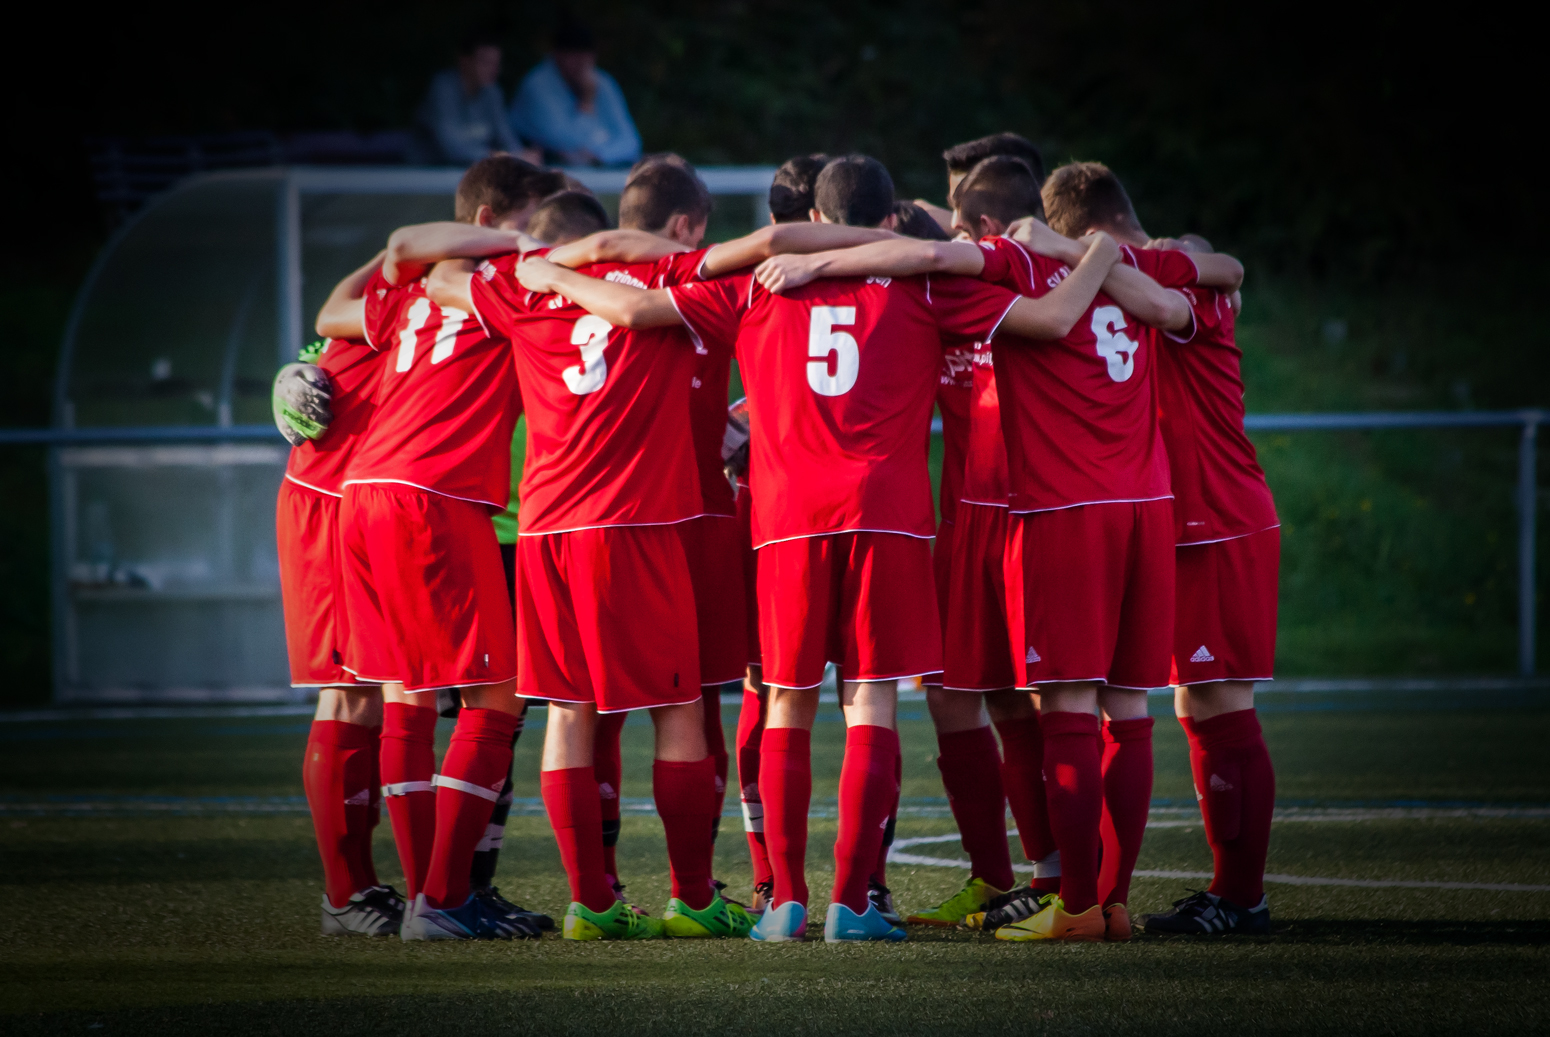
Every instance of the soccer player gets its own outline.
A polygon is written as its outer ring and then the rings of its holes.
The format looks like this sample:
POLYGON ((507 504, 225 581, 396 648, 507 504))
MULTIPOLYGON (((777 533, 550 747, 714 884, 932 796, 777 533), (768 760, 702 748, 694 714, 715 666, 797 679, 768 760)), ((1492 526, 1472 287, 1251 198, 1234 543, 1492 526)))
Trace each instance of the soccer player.
MULTIPOLYGON (((1063 336, 1088 304, 1118 254, 1111 240, 1098 234, 1086 259, 1061 290, 1038 302, 962 278, 829 280, 781 297, 767 292, 749 274, 652 292, 580 277, 544 264, 522 264, 517 274, 532 290, 557 290, 613 324, 636 328, 686 324, 698 341, 736 342, 757 435, 751 440, 753 522, 761 591, 760 639, 770 700, 761 750, 760 786, 775 885, 774 902, 751 935, 760 940, 784 941, 805 939, 807 894, 804 866, 810 776, 809 743, 825 660, 842 667, 842 706, 848 723, 833 897, 824 929, 826 940, 904 939, 904 931, 884 921, 865 893, 896 784, 896 680, 939 670, 941 645, 930 572, 931 505, 924 450, 942 350, 941 335, 988 339, 998 327, 1035 337, 1063 336), (806 359, 800 367, 788 361, 793 352, 806 359)), ((886 227, 894 222, 893 182, 879 162, 852 155, 824 167, 814 197, 825 222, 886 227)))
MULTIPOLYGON (((1211 888, 1178 901, 1170 911, 1142 919, 1146 930, 1161 933, 1268 933, 1269 911, 1262 884, 1275 792, 1274 771, 1253 706, 1253 683, 1273 675, 1280 528, 1269 486, 1244 429, 1244 393, 1230 290, 1184 289, 1193 309, 1194 333, 1185 343, 1171 342, 1156 356, 1160 425, 1169 460, 1174 497, 1176 553, 1176 605, 1173 650, 1176 712, 1189 740, 1192 771, 1216 868, 1211 888)), ((1100 228, 1133 247, 1150 244, 1122 184, 1110 169, 1094 162, 1062 167, 1049 185, 1050 221, 1072 234, 1100 228)), ((1210 251, 1209 244, 1191 236, 1190 251, 1210 251)))
POLYGON ((779 167, 774 175, 768 197, 768 203, 772 223, 820 222, 814 205, 814 189, 818 175, 829 161, 829 157, 821 153, 791 157, 779 167))
MULTIPOLYGON (((1022 639, 1015 613, 1029 608, 1016 591, 1007 596, 1012 630, 997 604, 1005 536, 994 527, 996 512, 979 506, 1010 503, 1011 493, 997 487, 1005 478, 996 428, 995 389, 1000 388, 1001 424, 1006 424, 1007 381, 1002 372, 1009 356, 1060 354, 1058 349, 1030 347, 1003 333, 994 340, 994 377, 985 379, 985 347, 980 346, 970 460, 965 479, 965 520, 977 527, 966 536, 954 576, 954 598, 949 613, 947 690, 933 695, 932 712, 939 731, 944 776, 974 869, 966 889, 936 910, 915 917, 929 924, 952 924, 977 900, 988 903, 986 873, 1010 879, 999 790, 994 788, 994 745, 980 703, 962 691, 986 692, 1004 734, 1022 735, 1018 726, 1027 722, 1027 696, 1011 689, 1035 683, 1018 672, 1040 653, 1007 652, 1008 642, 1022 639), (959 740, 973 740, 972 751, 957 752, 959 740)), ((907 274, 931 269, 973 273, 1014 285, 1025 294, 1041 294, 1069 271, 1003 237, 991 237, 974 246, 958 243, 931 245, 897 242, 811 257, 787 257, 767 263, 760 273, 768 285, 799 283, 814 275, 907 274), (1034 271, 1049 268, 1035 281, 1034 271)), ((959 227, 982 235, 1002 230, 1037 206, 1032 170, 1018 158, 994 157, 983 162, 961 184, 957 193, 959 227)), ((1158 326, 1180 329, 1191 319, 1185 300, 1132 269, 1114 268, 1105 284, 1105 292, 1063 346, 1115 300, 1158 326)), ((1106 876, 1121 905, 1145 819, 1145 803, 1150 793, 1150 753, 1146 753, 1144 782, 1133 767, 1113 769, 1113 785, 1126 791, 1131 821, 1137 799, 1141 802, 1139 826, 1126 826, 1127 843, 1107 847, 1106 876)), ((997 906, 985 923, 997 922, 1001 938, 1045 938, 1043 926, 1059 916, 1046 912, 1059 898, 1039 899, 1034 892, 997 906), (1041 915, 1038 929, 1023 929, 1034 914, 1041 915)), ((1171 273, 1161 267, 1163 253, 1150 253, 1146 264, 1173 280, 1195 280, 1195 267, 1176 253, 1171 273)), ((1004 737, 1009 757, 1022 757, 1034 774, 1048 771, 1022 737, 1004 737)), ((1080 938, 1105 938, 1104 914, 1084 908, 1086 926, 1074 934, 1080 938)), ((1079 873, 1062 881, 1078 887, 1071 899, 1078 900, 1082 878, 1097 883, 1095 845, 1079 873)), ((1038 786, 1009 790, 1014 804, 1037 816, 1038 786)), ((1041 244, 1074 259, 1082 247, 1043 230, 1041 244)), ((1028 817, 1018 817, 1030 858, 1039 862, 1044 848, 1028 845, 1028 817)), ((1114 938, 1128 938, 1128 916, 1114 911, 1114 938)), ((1220 256, 1223 278, 1242 275, 1235 262, 1220 256)), ((1045 719, 1043 741, 1067 721, 1045 719)), ((1016 571, 1005 577, 1016 587, 1016 571)), ((1008 563, 1021 562, 1014 552, 1008 563)), ((1091 835, 1099 835, 1095 818, 1091 835)))
MULTIPOLYGON (((539 934, 531 921, 513 918, 470 892, 471 862, 507 776, 523 703, 514 696, 515 652, 511 611, 490 516, 507 502, 515 377, 505 345, 492 341, 467 312, 435 304, 426 294, 422 267, 406 261, 399 243, 391 240, 385 262, 366 287, 364 320, 367 343, 384 354, 372 420, 344 472, 342 515, 345 602, 350 634, 342 665, 360 679, 384 684, 382 779, 411 899, 401 932, 405 939, 506 938, 539 934), (432 740, 437 713, 424 692, 458 687, 463 706, 439 775, 434 775, 432 740)), ((517 246, 517 225, 531 212, 548 175, 508 155, 475 163, 459 184, 454 210, 462 224, 508 231, 502 251, 517 246)))
MULTIPOLYGON (((1039 148, 1023 137, 1015 133, 1003 132, 955 145, 943 152, 948 178, 948 200, 952 204, 958 185, 981 161, 994 156, 1006 156, 1020 159, 1027 164, 1036 181, 1042 183, 1045 176, 1045 168, 1039 148)), ((945 209, 924 200, 917 200, 916 204, 934 218, 944 230, 962 235, 972 240, 974 235, 955 223, 955 208, 945 209)))
MULTIPOLYGON (((372 413, 372 393, 380 366, 377 353, 359 339, 358 318, 355 338, 326 338, 303 351, 301 364, 288 365, 277 378, 276 421, 293 445, 278 498, 276 522, 287 645, 293 686, 318 687, 318 705, 306 748, 303 779, 324 871, 321 923, 323 934, 387 936, 399 931, 405 904, 397 890, 377 880, 370 841, 380 815, 377 772, 382 703, 380 686, 356 683, 341 665, 347 639, 338 548, 338 519, 344 469, 372 413), (299 398, 286 390, 299 374, 305 396, 299 398)), ((338 284, 324 310, 361 309, 365 285, 383 261, 380 255, 338 284)), ((320 318, 320 333, 333 330, 320 318)))

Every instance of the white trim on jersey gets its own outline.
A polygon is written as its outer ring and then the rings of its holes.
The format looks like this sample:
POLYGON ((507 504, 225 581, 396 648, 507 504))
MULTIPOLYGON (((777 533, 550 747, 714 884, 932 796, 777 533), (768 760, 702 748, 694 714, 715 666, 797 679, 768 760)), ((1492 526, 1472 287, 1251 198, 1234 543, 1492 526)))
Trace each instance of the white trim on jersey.
POLYGON ((622 523, 607 523, 562 529, 534 531, 518 531, 518 537, 543 536, 584 531, 598 529, 655 527, 677 525, 700 518, 708 517, 725 518, 735 518, 736 516, 706 513, 701 513, 678 519, 660 522, 622 523))
POLYGON ((855 528, 847 528, 786 537, 767 541, 752 545, 753 549, 757 550, 770 545, 798 540, 865 532, 890 534, 899 535, 918 540, 936 540, 935 534, 921 535, 889 529, 855 528))
POLYGON ((1282 527, 1280 522, 1248 532, 1208 540, 1186 541, 1176 542, 1175 547, 1202 546, 1217 543, 1227 542, 1235 539, 1239 539, 1282 527))
POLYGON ((457 500, 491 506, 503 512, 510 502, 498 503, 476 498, 468 498, 462 497, 400 479, 378 478, 356 478, 347 480, 341 485, 345 487, 358 484, 389 484, 404 485, 427 492, 457 500))
POLYGON ((343 496, 342 492, 338 492, 330 491, 303 481, 295 477, 288 472, 284 475, 284 479, 290 481, 315 492, 329 496, 342 499, 343 496))
POLYGON ((1271 676, 1259 677, 1216 677, 1204 680, 1186 682, 1171 686, 1176 687, 1189 687, 1207 684, 1220 683, 1226 681, 1238 681, 1254 683, 1263 682, 1272 682, 1275 678, 1271 676))
POLYGON ((995 502, 975 500, 967 498, 960 498, 958 503, 989 507, 1009 508, 1011 506, 1006 502, 995 502))
POLYGON ((982 341, 987 344, 992 342, 1001 325, 1009 314, 1012 307, 1024 297, 1019 295, 1011 301, 1000 317, 987 335, 982 341))
POLYGON ((1171 493, 1155 497, 1131 499, 1099 500, 1086 501, 1046 508, 1022 509, 1012 509, 1011 514, 1030 514, 1072 509, 1078 507, 1101 504, 1143 503, 1160 500, 1169 500, 1174 499, 1174 495, 1171 493))

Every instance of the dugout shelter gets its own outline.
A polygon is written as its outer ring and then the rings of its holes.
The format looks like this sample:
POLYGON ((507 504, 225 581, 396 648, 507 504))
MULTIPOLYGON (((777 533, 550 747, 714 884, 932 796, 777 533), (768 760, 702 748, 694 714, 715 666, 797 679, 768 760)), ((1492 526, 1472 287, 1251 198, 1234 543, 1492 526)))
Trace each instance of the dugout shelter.
MULTIPOLYGON (((403 224, 450 218, 459 169, 273 167, 196 175, 146 204, 119 228, 98 257, 75 301, 64 337, 56 383, 50 468, 55 699, 62 702, 283 701, 304 696, 288 686, 273 515, 289 449, 271 423, 269 397, 272 374, 310 339, 312 319, 334 284, 384 245, 391 230, 403 224)), ((718 225, 736 233, 768 221, 767 194, 774 167, 702 168, 712 194, 751 198, 750 204, 718 206, 718 225)), ((625 171, 580 169, 568 171, 615 207, 625 171)))

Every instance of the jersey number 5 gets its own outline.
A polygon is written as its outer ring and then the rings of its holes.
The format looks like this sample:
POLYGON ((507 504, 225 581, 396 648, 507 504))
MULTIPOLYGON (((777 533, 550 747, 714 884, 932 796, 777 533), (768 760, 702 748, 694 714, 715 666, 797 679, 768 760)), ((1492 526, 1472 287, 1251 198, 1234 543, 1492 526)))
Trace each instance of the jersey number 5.
POLYGON ((831 397, 843 395, 855 385, 859 371, 859 350, 855 338, 847 332, 833 330, 835 325, 851 325, 855 323, 856 308, 818 306, 811 310, 807 368, 807 379, 810 386, 818 394, 831 397), (831 361, 833 370, 830 374, 831 361))
POLYGON ((1108 376, 1115 382, 1126 382, 1134 372, 1135 343, 1123 334, 1121 330, 1127 327, 1123 311, 1118 306, 1099 306, 1094 311, 1090 326, 1096 338, 1096 353, 1106 360, 1108 376))
POLYGON ((564 368, 562 375, 569 390, 576 395, 590 394, 602 388, 606 380, 608 368, 604 352, 612 325, 598 316, 590 314, 579 319, 573 327, 570 340, 572 345, 580 346, 581 365, 564 368))

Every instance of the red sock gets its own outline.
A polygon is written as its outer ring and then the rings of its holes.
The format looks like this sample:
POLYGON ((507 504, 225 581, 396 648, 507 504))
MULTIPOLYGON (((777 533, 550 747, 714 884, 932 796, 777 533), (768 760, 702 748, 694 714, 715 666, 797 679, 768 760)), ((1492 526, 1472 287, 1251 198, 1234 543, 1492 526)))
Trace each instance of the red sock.
POLYGON ((1241 907, 1256 907, 1263 895, 1263 880, 1275 795, 1275 775, 1255 709, 1250 709, 1223 714, 1194 724, 1202 758, 1203 783, 1198 777, 1206 830, 1215 860, 1215 877, 1209 891, 1241 907))
POLYGON ((937 735, 939 750, 938 765, 951 810, 959 828, 962 844, 970 859, 972 877, 979 878, 1002 891, 1010 890, 1014 883, 1005 825, 1006 802, 1001 782, 1000 754, 990 726, 977 729, 937 735))
POLYGON ((709 756, 713 762, 715 801, 711 821, 711 837, 713 841, 719 832, 719 822, 723 811, 729 765, 729 757, 722 722, 720 685, 702 686, 704 730, 709 756))
POLYGON ((836 871, 831 899, 848 907, 859 914, 868 910, 867 882, 875 865, 890 809, 897 800, 896 761, 900 751, 897 733, 891 729, 870 725, 854 725, 847 729, 844 760, 840 777, 838 834, 835 846, 836 871))
POLYGON ((776 906, 794 900, 806 906, 809 894, 805 878, 805 859, 807 839, 807 818, 811 797, 811 740, 809 731, 789 728, 766 728, 761 741, 759 783, 765 810, 766 838, 774 885, 773 902, 776 906))
POLYGON ((367 828, 363 838, 356 845, 360 857, 357 866, 363 876, 368 876, 371 885, 381 885, 375 869, 373 846, 374 834, 381 821, 382 802, 380 766, 381 726, 369 728, 372 734, 372 743, 368 750, 371 767, 367 828))
POLYGON ((595 728, 593 769, 601 801, 601 825, 604 867, 605 872, 617 880, 616 847, 621 828, 621 791, 622 783, 621 730, 628 716, 626 712, 598 714, 595 728))
POLYGON ((512 764, 513 739, 520 722, 519 716, 493 709, 464 707, 460 710, 452 738, 441 767, 436 798, 436 839, 424 889, 429 906, 440 908, 459 907, 470 896, 470 873, 475 851, 486 830, 512 764))
POLYGON ((672 894, 696 911, 708 906, 713 898, 712 877, 713 844, 711 823, 716 802, 715 763, 710 757, 692 763, 657 760, 653 766, 653 791, 658 814, 663 823, 671 872, 672 894))
POLYGON ((605 878, 602 853, 600 803, 597 781, 592 766, 544 771, 540 773, 541 793, 569 883, 572 900, 595 912, 607 911, 616 901, 612 888, 605 878))
MULTIPOLYGON (((1050 827, 1044 768, 1044 736, 1039 717, 1036 715, 995 724, 1002 740, 1002 782, 1025 856, 1035 866, 1058 851, 1050 827)), ((1030 884, 1041 893, 1058 893, 1060 874, 1041 876, 1036 873, 1030 884)))
POLYGON ((376 884, 374 874, 363 871, 362 865, 370 866, 370 833, 371 785, 378 738, 376 729, 344 722, 313 720, 303 766, 303 779, 324 872, 325 892, 334 907, 343 907, 352 895, 376 884))
POLYGON ((1068 913, 1081 913, 1096 904, 1102 806, 1102 784, 1099 722, 1096 716, 1083 713, 1053 712, 1040 716, 1045 740, 1044 764, 1051 830, 1061 856, 1060 895, 1068 913))
POLYGON ((380 771, 384 796, 405 881, 407 897, 412 900, 423 888, 430 862, 435 835, 435 791, 432 782, 435 766, 433 739, 437 716, 436 709, 389 702, 384 705, 384 724, 380 741, 380 771))
POLYGON ((880 842, 877 858, 871 877, 877 884, 886 887, 887 883, 886 863, 889 851, 894 840, 902 786, 902 752, 896 752, 894 760, 892 796, 883 838, 880 842))
POLYGON ((1130 882, 1145 832, 1153 783, 1153 718, 1147 717, 1127 720, 1109 720, 1103 728, 1104 749, 1102 758, 1103 808, 1101 827, 1102 857, 1099 879, 1100 902, 1104 905, 1127 903, 1130 882))
POLYGON ((737 735, 737 764, 744 824, 756 886, 773 878, 765 839, 764 808, 759 786, 760 749, 765 727, 764 706, 756 692, 745 690, 739 720, 737 735))

